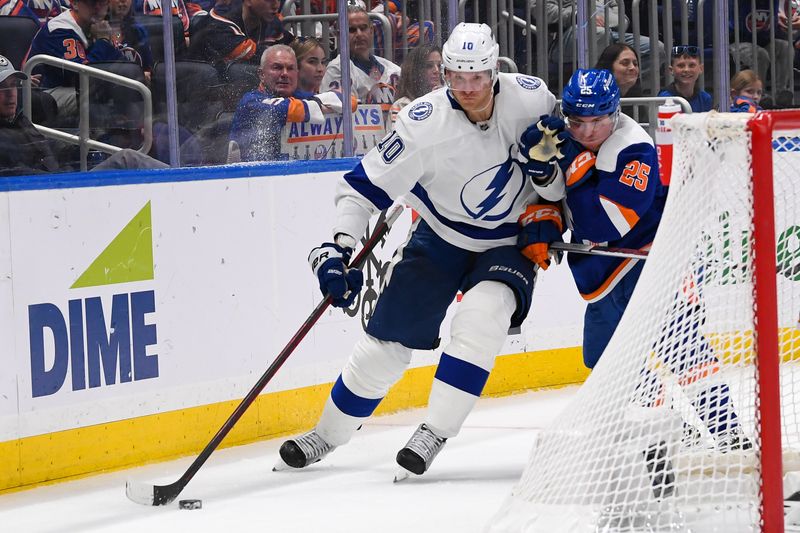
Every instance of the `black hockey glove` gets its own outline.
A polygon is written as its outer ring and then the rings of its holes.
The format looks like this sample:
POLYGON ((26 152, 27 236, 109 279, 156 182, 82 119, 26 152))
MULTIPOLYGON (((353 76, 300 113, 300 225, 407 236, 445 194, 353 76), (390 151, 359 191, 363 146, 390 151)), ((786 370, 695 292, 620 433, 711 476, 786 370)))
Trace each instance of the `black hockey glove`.
POLYGON ((310 252, 308 260, 313 272, 318 277, 321 293, 332 296, 332 306, 337 307, 350 307, 363 286, 363 273, 357 269, 348 269, 347 265, 353 250, 334 243, 324 243, 310 252))

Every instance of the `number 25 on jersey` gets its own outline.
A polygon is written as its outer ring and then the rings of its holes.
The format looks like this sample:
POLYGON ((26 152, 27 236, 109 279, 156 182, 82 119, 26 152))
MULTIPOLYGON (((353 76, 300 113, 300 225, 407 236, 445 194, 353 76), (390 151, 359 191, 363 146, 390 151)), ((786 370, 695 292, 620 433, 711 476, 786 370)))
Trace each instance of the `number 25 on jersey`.
POLYGON ((619 181, 627 186, 631 186, 640 191, 645 191, 647 187, 649 176, 651 169, 649 165, 635 161, 631 161, 624 169, 620 177, 619 181))

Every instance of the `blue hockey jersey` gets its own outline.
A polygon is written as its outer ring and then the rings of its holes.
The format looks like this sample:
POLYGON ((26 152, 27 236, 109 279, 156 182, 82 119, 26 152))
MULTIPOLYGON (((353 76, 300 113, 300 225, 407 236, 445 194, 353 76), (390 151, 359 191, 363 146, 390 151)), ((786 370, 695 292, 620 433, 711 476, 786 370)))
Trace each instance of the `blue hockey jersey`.
MULTIPOLYGON (((87 64, 103 61, 120 61, 125 59, 122 53, 109 40, 99 39, 90 44, 82 28, 78 25, 70 9, 47 22, 39 31, 34 38, 27 57, 43 54, 78 63, 87 64)), ((77 74, 52 67, 38 67, 34 73, 42 72, 41 88, 48 88, 64 86, 77 86, 77 74)))
MULTIPOLYGON (((585 151, 572 162, 566 174, 567 191, 565 199, 567 222, 572 232, 572 242, 599 244, 612 247, 632 248, 646 250, 652 243, 663 211, 668 189, 660 181, 655 147, 647 132, 632 119, 621 114, 616 129, 595 154, 585 151)), ((585 300, 592 302, 602 299, 635 265, 638 260, 583 254, 568 254, 568 263, 580 293, 585 300)))
POLYGON ((257 89, 245 94, 240 101, 235 112, 230 131, 230 139, 239 145, 242 161, 267 161, 281 159, 281 131, 286 122, 322 122, 324 118, 317 104, 311 100, 315 95, 297 90, 292 97, 283 98, 270 93, 262 85, 257 89))

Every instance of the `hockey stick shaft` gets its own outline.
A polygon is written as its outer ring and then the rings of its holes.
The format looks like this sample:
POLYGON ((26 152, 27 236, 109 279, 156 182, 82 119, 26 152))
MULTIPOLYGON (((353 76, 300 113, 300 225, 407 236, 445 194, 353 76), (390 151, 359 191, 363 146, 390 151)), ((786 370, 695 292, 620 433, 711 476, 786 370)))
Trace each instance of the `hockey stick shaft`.
POLYGON ((623 248, 607 247, 595 245, 575 243, 570 243, 554 242, 550 244, 550 248, 558 251, 607 256, 638 259, 646 259, 648 255, 648 251, 629 248, 623 248))
MULTIPOLYGON (((143 490, 133 487, 129 481, 125 491, 130 499, 138 503, 154 505, 166 505, 173 501, 180 493, 236 424, 246 411, 330 305, 333 298, 327 295, 316 307, 283 349, 221 427, 180 478, 172 484, 162 486, 149 486, 143 490), (152 487, 152 499, 149 495, 150 487, 152 487)), ((398 204, 388 212, 384 221, 377 226, 361 250, 350 263, 350 268, 357 268, 361 266, 378 243, 387 233, 404 208, 398 204)))

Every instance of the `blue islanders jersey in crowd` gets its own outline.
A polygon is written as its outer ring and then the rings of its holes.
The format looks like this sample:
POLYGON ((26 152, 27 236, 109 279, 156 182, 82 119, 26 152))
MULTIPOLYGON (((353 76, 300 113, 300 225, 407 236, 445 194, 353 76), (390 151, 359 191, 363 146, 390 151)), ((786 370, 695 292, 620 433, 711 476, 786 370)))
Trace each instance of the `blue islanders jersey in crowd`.
POLYGON ((281 139, 281 131, 286 122, 310 122, 321 123, 324 119, 318 105, 312 101, 310 108, 308 101, 315 95, 297 90, 291 98, 278 97, 270 93, 262 85, 257 89, 245 94, 240 101, 235 112, 230 131, 230 140, 237 142, 243 161, 266 161, 280 159, 281 139))
POLYGON ((551 113, 556 100, 540 79, 526 75, 501 73, 495 86, 494 109, 491 119, 479 124, 472 123, 445 87, 418 98, 400 111, 394 130, 369 152, 356 167, 339 181, 336 194, 337 216, 334 233, 344 233, 359 239, 364 232, 370 213, 389 207, 393 200, 401 197, 418 212, 436 234, 449 243, 470 251, 480 252, 502 245, 514 245, 519 231, 517 220, 529 203, 535 203, 538 197, 517 160, 519 139, 524 130, 541 115, 551 113))
MULTIPOLYGON (((593 243, 613 247, 648 249, 654 238, 662 213, 668 190, 660 181, 655 147, 648 133, 628 116, 620 114, 616 129, 602 145, 596 155, 588 151, 582 153, 572 163, 567 172, 566 212, 568 225, 572 231, 572 242, 593 243), (577 182, 589 173, 582 183, 570 188, 570 183, 577 182)), ((584 254, 568 254, 568 262, 578 289, 584 299, 590 302, 598 301, 608 294, 625 275, 637 264, 636 260, 584 254)))
MULTIPOLYGON (((39 31, 34 38, 27 57, 32 57, 39 54, 45 54, 77 63, 86 64, 102 61, 124 60, 124 56, 110 41, 102 39, 96 41, 90 46, 86 36, 73 17, 72 11, 68 10, 47 22, 39 31)), ((41 88, 49 88, 76 85, 77 76, 73 73, 63 71, 58 68, 46 67, 41 69, 42 75, 41 88)), ((36 72, 40 71, 38 66, 36 72)))

